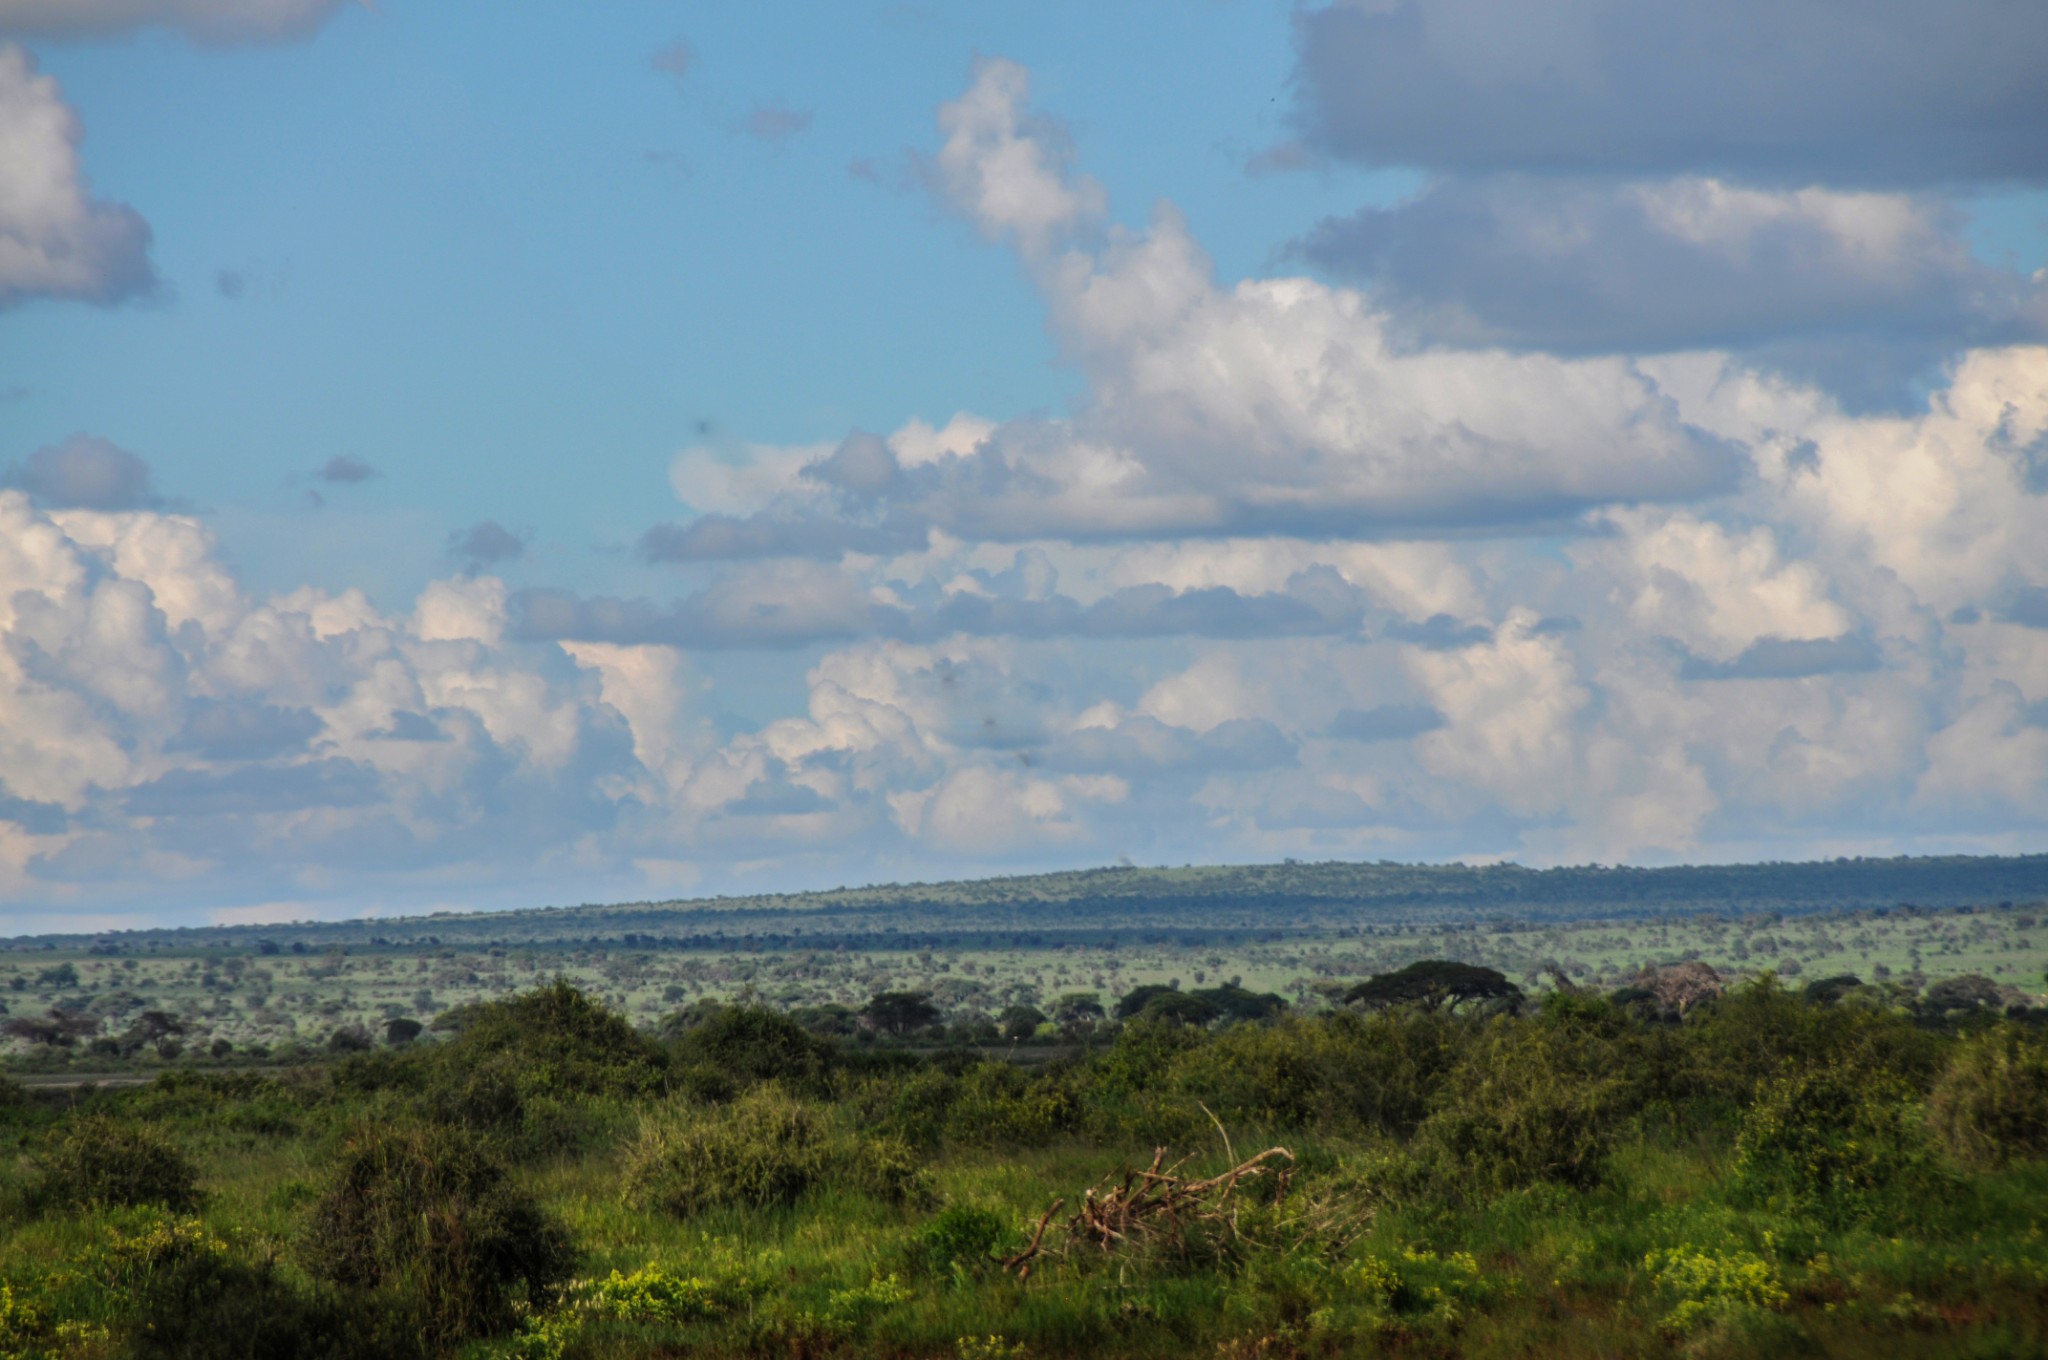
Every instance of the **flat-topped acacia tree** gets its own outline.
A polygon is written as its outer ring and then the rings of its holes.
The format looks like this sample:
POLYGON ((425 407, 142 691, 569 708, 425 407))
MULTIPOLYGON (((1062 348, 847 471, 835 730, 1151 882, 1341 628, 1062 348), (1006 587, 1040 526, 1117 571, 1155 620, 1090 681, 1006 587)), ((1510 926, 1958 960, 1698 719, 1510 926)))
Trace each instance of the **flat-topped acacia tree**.
POLYGON ((1421 960, 1389 973, 1378 974, 1343 993, 1343 1002, 1372 1009, 1415 1004, 1429 1009, 1452 1008, 1471 1001, 1520 1001, 1524 993, 1496 969, 1449 960, 1421 960))

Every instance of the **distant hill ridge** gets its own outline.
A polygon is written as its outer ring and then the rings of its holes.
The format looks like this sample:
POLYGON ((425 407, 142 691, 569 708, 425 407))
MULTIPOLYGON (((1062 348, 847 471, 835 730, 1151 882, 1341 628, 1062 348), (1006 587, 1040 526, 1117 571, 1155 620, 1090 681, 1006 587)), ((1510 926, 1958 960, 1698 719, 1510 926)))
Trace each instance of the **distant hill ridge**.
MULTIPOLYGON (((1513 864, 1484 865, 1332 862, 1171 868, 1118 867, 931 883, 887 884, 809 892, 314 923, 121 931, 123 943, 229 947, 261 938, 322 944, 574 940, 618 941, 636 935, 669 946, 710 947, 737 938, 809 947, 891 933, 948 937, 1190 930, 1261 934, 1400 922, 1444 924, 1499 919, 1534 923, 1663 915, 1783 913, 2034 903, 2048 897, 2048 854, 1837 859, 1828 861, 1644 868, 1593 865, 1535 869, 1513 864)), ((103 938, 84 934, 25 937, 11 942, 16 948, 103 938)))

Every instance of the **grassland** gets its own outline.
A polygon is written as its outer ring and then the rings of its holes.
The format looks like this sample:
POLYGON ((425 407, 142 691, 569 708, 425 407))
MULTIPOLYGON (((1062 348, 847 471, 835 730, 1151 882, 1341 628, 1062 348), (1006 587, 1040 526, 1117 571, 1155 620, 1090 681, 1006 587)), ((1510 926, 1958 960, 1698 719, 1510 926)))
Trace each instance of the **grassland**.
POLYGON ((2035 860, 1965 861, 1941 887, 1928 861, 1874 862, 1717 879, 1723 893, 1775 882, 1778 896, 1711 899, 1696 878, 1621 873, 1590 919, 1567 920, 1551 889, 1589 893, 1615 871, 1574 871, 1520 901, 1464 895, 1493 872, 1317 865, 1129 877, 1128 871, 803 898, 11 941, 0 962, 12 1078, 0 1077, 0 1360, 622 1360, 689 1355, 1054 1360, 1058 1357, 1998 1356, 2048 1355, 2048 925, 2035 860), (1422 958, 1465 965, 1398 974, 1422 958))
POLYGON ((1947 1009, 1893 986, 1805 996, 1764 979, 1676 1010, 1647 995, 1554 991, 1539 1004, 1428 1005, 1194 1025, 1154 1015, 1096 1025, 1076 1053, 1034 1071, 957 1049, 825 1040, 768 1007, 699 1007, 658 1041, 559 982, 466 1010, 441 1036, 270 1073, 171 1072, 142 1088, 11 1094, 0 1109, 0 1354, 30 1360, 240 1356, 612 1360, 675 1356, 862 1355, 988 1360, 1097 1356, 2029 1356, 2048 1338, 2048 1044, 2027 1007, 2005 1015, 1984 997, 1947 1009))
POLYGON ((1791 979, 1843 973, 1926 982, 1977 973, 2022 995, 2042 993, 2048 952, 2048 856, 2022 859, 1897 860, 1676 870, 1532 870, 1446 866, 1294 865, 1188 870, 1123 870, 768 898, 562 909, 539 912, 17 939, 0 956, 0 1002, 14 1018, 60 1011, 100 1022, 66 1050, 13 1041, 15 1062, 106 1067, 88 1040, 118 1035, 149 1010, 174 1015, 185 1032, 176 1060, 189 1061, 219 1046, 258 1058, 326 1043, 338 1029, 378 1034, 395 1017, 420 1021, 560 975, 643 1026, 694 1002, 751 995, 780 1008, 855 1006, 881 990, 924 989, 952 1019, 971 1026, 1019 1003, 1049 1010, 1061 994, 1093 991, 1109 1001, 1141 985, 1233 982, 1314 1010, 1331 987, 1426 956, 1489 965, 1532 988, 1554 967, 1584 986, 1620 987, 1647 965, 1697 959, 1738 978, 1770 970, 1791 979))

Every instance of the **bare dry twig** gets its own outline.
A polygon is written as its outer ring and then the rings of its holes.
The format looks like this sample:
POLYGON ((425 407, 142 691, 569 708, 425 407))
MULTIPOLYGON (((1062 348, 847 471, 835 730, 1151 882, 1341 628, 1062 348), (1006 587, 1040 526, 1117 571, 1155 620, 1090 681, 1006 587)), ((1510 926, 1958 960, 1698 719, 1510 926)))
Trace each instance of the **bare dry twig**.
MULTIPOLYGON (((1242 1161, 1216 1176, 1193 1180, 1180 1173, 1188 1157, 1167 1165, 1165 1147, 1157 1148, 1149 1167, 1113 1172, 1086 1192, 1075 1212, 1062 1225, 1070 1242, 1088 1244, 1104 1252, 1161 1238, 1178 1241, 1193 1223, 1221 1223, 1235 1231, 1236 1220, 1228 1201, 1240 1183, 1276 1172, 1284 1178, 1295 1159, 1290 1150, 1275 1146, 1242 1161)), ((1026 1278, 1033 1260, 1045 1251, 1047 1228, 1065 1201, 1061 1199, 1043 1214, 1028 1247, 1004 1261, 1004 1267, 1026 1278)))

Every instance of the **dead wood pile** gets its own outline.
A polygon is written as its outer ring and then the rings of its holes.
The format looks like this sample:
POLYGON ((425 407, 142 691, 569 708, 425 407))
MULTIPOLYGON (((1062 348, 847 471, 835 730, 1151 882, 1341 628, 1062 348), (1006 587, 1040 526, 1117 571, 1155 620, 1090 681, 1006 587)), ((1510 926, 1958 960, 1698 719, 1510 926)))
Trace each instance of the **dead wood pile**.
MULTIPOLYGON (((1240 1184, 1272 1174, 1276 1177, 1275 1197, 1283 1193, 1295 1159, 1289 1150, 1275 1146, 1237 1164, 1219 1175, 1197 1179, 1180 1174, 1189 1157, 1166 1165, 1167 1149, 1158 1147, 1148 1168, 1112 1172, 1087 1191, 1076 1211, 1062 1222, 1066 1246, 1091 1247, 1104 1252, 1135 1247, 1181 1244, 1191 1228, 1203 1225, 1223 1226, 1236 1233, 1237 1215, 1231 1199, 1240 1184)), ((1003 1266, 1025 1279, 1036 1259, 1047 1250, 1047 1233, 1066 1201, 1060 1198, 1040 1217, 1027 1247, 1004 1260, 1003 1266)))

